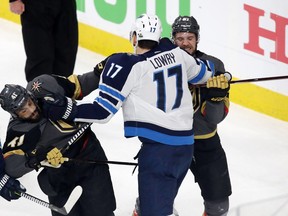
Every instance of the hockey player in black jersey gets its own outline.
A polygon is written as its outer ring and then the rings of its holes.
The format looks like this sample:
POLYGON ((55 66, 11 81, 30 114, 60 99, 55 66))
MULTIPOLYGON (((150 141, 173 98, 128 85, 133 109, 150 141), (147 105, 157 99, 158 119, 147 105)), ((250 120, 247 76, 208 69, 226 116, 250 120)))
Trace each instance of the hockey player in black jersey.
POLYGON ((226 73, 223 62, 214 56, 208 55, 198 50, 197 47, 200 37, 199 32, 200 28, 196 20, 193 16, 178 16, 172 25, 172 39, 176 45, 185 50, 194 57, 212 61, 215 66, 215 75, 226 74, 228 79, 223 75, 216 77, 205 87, 193 87, 191 84, 190 89, 193 97, 194 113, 194 120, 193 125, 195 137, 194 150, 194 155, 190 169, 193 173, 198 184, 201 190, 201 194, 204 200, 205 210, 203 216, 226 216, 229 208, 229 197, 232 192, 225 151, 222 147, 219 136, 217 132, 217 124, 224 120, 229 111, 229 85, 228 81, 231 79, 231 75, 226 73))
MULTIPOLYGON (((41 98, 48 97, 51 93, 65 95, 72 98, 80 99, 89 93, 89 85, 83 91, 80 86, 85 84, 86 79, 94 81, 97 88, 99 80, 98 72, 96 71, 82 75, 72 75, 67 79, 62 77, 47 75, 42 75, 29 82, 26 89, 18 85, 6 84, 0 95, 1 107, 12 115, 8 126, 6 140, 4 144, 3 150, 6 166, 6 172, 13 177, 18 178, 31 171, 36 170, 43 166, 45 167, 38 176, 38 180, 40 187, 44 193, 48 195, 49 201, 56 206, 63 206, 75 186, 80 185, 83 189, 82 195, 68 215, 71 216, 110 216, 114 215, 113 211, 117 208, 108 165, 104 163, 102 164, 94 164, 71 162, 64 162, 65 158, 75 158, 84 160, 107 161, 106 156, 97 138, 87 123, 62 121, 53 121, 43 118, 41 112, 41 98)), ((56 212, 52 212, 52 216, 61 216, 56 212)), ((90 87, 94 90, 95 86, 90 87)))

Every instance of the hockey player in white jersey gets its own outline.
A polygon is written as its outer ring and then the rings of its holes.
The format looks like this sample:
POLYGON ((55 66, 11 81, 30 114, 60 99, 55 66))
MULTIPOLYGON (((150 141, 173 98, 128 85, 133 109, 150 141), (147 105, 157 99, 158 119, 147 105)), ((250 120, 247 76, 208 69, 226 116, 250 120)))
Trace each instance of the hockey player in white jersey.
POLYGON ((56 95, 43 101, 44 115, 54 120, 59 119, 103 123, 109 121, 122 106, 124 122, 125 137, 138 137, 142 144, 138 157, 139 172, 138 177, 138 184, 141 216, 163 216, 172 215, 173 209, 173 204, 179 188, 190 166, 192 160, 194 139, 192 127, 193 123, 192 101, 187 82, 196 84, 205 83, 213 74, 213 64, 195 59, 184 51, 172 44, 168 38, 160 39, 162 29, 160 20, 156 15, 149 16, 145 14, 137 18, 130 34, 130 38, 136 54, 122 53, 114 54, 108 58, 101 76, 98 95, 92 103, 73 103, 66 98, 56 95))

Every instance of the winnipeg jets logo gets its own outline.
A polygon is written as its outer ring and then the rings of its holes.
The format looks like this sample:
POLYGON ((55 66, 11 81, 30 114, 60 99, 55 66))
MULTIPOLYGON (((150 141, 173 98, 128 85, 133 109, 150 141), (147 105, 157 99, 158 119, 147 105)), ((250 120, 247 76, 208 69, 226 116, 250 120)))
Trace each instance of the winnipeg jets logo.
POLYGON ((35 92, 37 92, 35 91, 40 92, 40 90, 42 83, 38 81, 34 81, 36 82, 33 82, 32 86, 31 91, 35 92))

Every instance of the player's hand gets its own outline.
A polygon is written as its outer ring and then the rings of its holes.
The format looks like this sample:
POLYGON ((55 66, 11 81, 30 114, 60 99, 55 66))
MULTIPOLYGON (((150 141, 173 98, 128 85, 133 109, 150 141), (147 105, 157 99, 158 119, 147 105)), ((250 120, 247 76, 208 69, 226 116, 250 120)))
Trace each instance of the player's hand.
POLYGON ((2 174, 1 176, 0 174, 0 195, 5 199, 8 201, 14 200, 19 198, 20 197, 19 193, 24 192, 26 191, 25 187, 17 180, 11 177, 6 174, 2 174))
POLYGON ((20 15, 25 11, 25 7, 24 3, 20 0, 15 0, 17 1, 10 2, 10 11, 13 13, 20 15))
POLYGON ((77 107, 75 103, 73 102, 71 98, 68 98, 59 94, 53 94, 55 95, 46 96, 42 101, 42 109, 44 117, 51 119, 53 121, 60 120, 64 120, 73 121, 77 113, 77 107))
POLYGON ((230 87, 230 85, 228 80, 223 73, 222 75, 214 76, 208 79, 206 86, 208 88, 208 92, 205 99, 217 102, 215 101, 222 101, 228 94, 230 87))
POLYGON ((41 161, 45 160, 46 158, 47 152, 48 152, 52 149, 47 149, 43 147, 38 146, 38 147, 31 151, 26 153, 26 155, 27 161, 26 166, 36 170, 38 171, 39 168, 41 168, 41 161))
POLYGON ((62 164, 66 161, 59 149, 55 147, 56 148, 54 148, 50 151, 47 153, 46 158, 48 163, 54 167, 57 167, 62 164))

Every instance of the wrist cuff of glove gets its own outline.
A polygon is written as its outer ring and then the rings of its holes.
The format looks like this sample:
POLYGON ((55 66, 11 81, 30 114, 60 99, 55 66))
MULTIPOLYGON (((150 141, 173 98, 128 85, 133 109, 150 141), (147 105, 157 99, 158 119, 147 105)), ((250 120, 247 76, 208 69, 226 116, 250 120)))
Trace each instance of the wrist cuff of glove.
POLYGON ((41 167, 40 161, 44 160, 46 157, 46 155, 47 154, 43 153, 42 149, 38 149, 27 153, 26 154, 27 161, 25 165, 30 168, 35 169, 37 172, 41 167))
POLYGON ((70 121, 74 120, 75 117, 77 112, 77 107, 73 102, 71 98, 67 98, 67 104, 65 112, 63 116, 62 115, 62 119, 67 120, 72 120, 70 121))
POLYGON ((6 174, 4 174, 0 181, 0 192, 2 189, 8 181, 10 177, 6 174))
POLYGON ((31 158, 26 162, 26 166, 30 168, 35 169, 37 171, 41 168, 41 164, 40 163, 36 158, 36 157, 32 158, 31 158))

